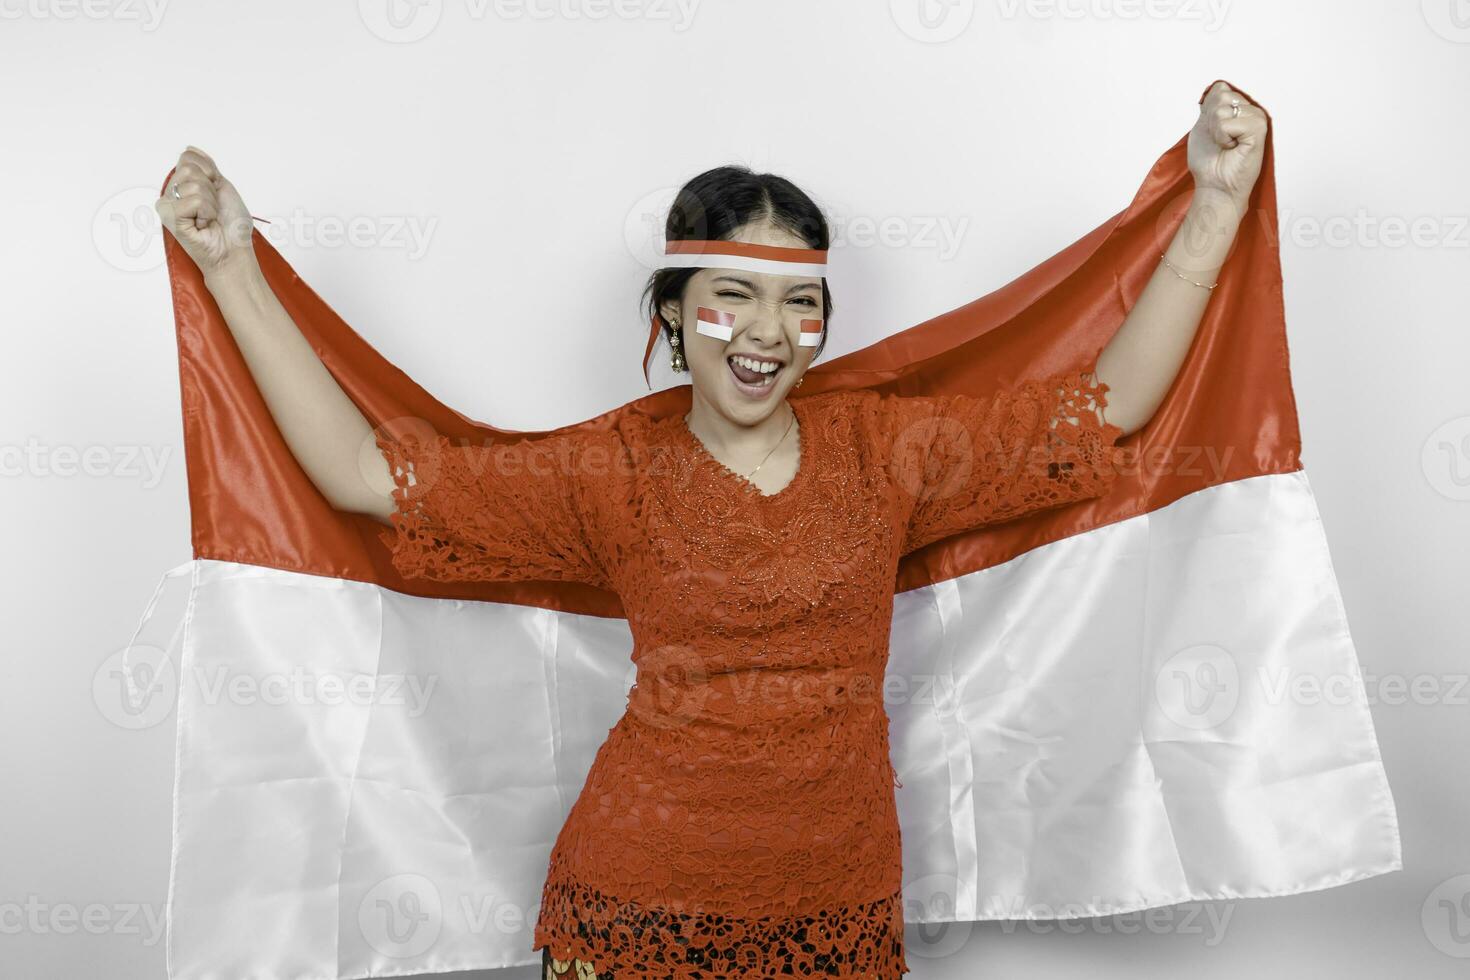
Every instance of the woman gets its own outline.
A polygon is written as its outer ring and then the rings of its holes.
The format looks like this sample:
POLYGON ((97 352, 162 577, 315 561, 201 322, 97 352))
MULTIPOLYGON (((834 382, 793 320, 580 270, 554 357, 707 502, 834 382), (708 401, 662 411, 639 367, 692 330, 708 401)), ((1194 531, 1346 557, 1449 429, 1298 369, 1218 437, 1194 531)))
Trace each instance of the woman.
POLYGON ((1206 95, 1187 150, 1196 189, 1188 214, 1138 301, 1095 362, 1007 390, 941 398, 896 397, 863 390, 790 398, 824 341, 832 301, 814 259, 828 247, 827 225, 809 198, 783 179, 725 167, 705 173, 681 190, 666 227, 677 256, 648 283, 649 314, 693 384, 690 413, 660 420, 628 412, 613 427, 554 433, 492 450, 437 439, 397 441, 373 430, 276 301, 255 262, 244 201, 203 152, 186 150, 157 210, 202 273, 286 442, 319 491, 338 509, 375 516, 403 574, 438 579, 577 581, 618 592, 633 630, 638 674, 625 712, 602 747, 552 852, 535 937, 548 977, 900 976, 904 971, 899 836, 881 692, 898 558, 946 535, 1104 493, 1114 476, 1111 444, 1143 426, 1162 400, 1187 352, 1261 166, 1265 115, 1221 82, 1206 95))

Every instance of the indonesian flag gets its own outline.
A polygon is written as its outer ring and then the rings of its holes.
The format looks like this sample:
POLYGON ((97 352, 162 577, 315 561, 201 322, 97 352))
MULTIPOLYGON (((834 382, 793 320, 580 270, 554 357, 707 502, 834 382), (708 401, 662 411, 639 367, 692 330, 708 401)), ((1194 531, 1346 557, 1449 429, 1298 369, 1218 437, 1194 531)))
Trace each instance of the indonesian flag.
MULTIPOLYGON (((1271 137, 1253 200, 1183 368, 1153 420, 1121 443, 1130 459, 1109 494, 938 541, 904 559, 894 586, 888 709, 910 922, 1098 916, 1193 900, 1299 894, 1401 869, 1398 826, 1318 508, 1302 465, 1283 314, 1271 137)), ((177 691, 177 751, 166 953, 170 977, 346 978, 480 969, 534 963, 531 934, 551 846, 633 681, 632 638, 618 596, 579 584, 406 581, 393 568, 377 521, 331 509, 289 453, 195 265, 164 235, 177 329, 194 559, 166 574, 129 653, 139 701, 177 691)), ((796 397, 858 386, 917 396, 982 391, 1052 374, 1097 352, 1120 325, 1182 218, 1192 185, 1182 137, 1157 160, 1131 203, 1102 225, 1002 288, 860 351, 814 367, 796 397)), ((438 402, 344 323, 257 231, 254 246, 271 287, 344 389, 376 426, 413 418, 452 438, 505 442, 536 434, 493 429, 438 402)), ((662 417, 689 409, 690 388, 680 385, 577 425, 605 428, 632 407, 662 417)))
POLYGON ((736 316, 732 313, 715 310, 701 306, 697 310, 696 332, 700 334, 711 337, 726 343, 732 339, 736 316))

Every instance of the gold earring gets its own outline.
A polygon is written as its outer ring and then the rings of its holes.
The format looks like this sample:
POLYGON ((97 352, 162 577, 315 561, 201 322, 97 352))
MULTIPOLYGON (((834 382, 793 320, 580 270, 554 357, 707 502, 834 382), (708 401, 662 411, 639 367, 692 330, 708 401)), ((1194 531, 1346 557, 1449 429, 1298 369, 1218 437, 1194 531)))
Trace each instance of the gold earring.
POLYGON ((680 323, 673 323, 674 332, 670 335, 671 353, 671 368, 674 373, 682 373, 688 369, 682 352, 679 333, 680 323))

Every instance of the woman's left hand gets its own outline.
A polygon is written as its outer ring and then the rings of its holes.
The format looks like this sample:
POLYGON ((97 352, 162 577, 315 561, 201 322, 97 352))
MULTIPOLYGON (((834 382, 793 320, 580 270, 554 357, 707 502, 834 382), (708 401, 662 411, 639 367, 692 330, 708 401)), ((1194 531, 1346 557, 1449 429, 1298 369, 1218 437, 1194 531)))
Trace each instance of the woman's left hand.
POLYGON ((1199 117, 1187 140, 1187 162, 1198 190, 1222 191, 1243 209, 1261 169, 1268 123, 1264 112, 1222 81, 1212 86, 1202 101, 1199 117), (1234 114, 1232 104, 1239 101, 1239 115, 1234 114))

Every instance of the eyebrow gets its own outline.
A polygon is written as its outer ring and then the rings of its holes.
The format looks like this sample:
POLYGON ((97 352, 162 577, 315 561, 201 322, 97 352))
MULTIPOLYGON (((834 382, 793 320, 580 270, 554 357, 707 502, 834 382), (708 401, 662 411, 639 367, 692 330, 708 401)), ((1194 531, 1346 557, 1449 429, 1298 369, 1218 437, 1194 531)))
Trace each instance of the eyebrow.
MULTIPOLYGON (((718 282, 722 280, 727 280, 738 284, 753 292, 759 292, 758 287, 750 280, 728 275, 721 275, 714 278, 711 282, 718 282)), ((795 284, 787 290, 787 294, 810 289, 815 290, 820 290, 820 283, 813 281, 795 284)))

